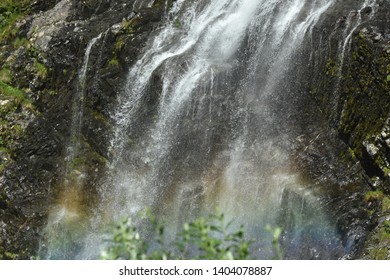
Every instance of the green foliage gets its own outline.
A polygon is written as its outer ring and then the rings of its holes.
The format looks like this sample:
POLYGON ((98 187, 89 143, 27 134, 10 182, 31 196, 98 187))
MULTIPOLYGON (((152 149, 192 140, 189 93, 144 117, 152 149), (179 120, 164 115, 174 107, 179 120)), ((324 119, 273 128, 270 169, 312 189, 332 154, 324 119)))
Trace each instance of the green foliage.
POLYGON ((272 242, 275 253, 276 253, 275 258, 276 259, 283 259, 283 251, 280 245, 280 238, 282 233, 282 229, 278 227, 274 228, 270 227, 272 226, 267 225, 266 229, 272 236, 272 242))
POLYGON ((36 71, 38 76, 43 79, 45 79, 47 77, 48 71, 47 67, 43 64, 39 62, 39 61, 35 59, 34 63, 34 67, 36 71))
POLYGON ((369 251, 370 257, 371 259, 380 260, 389 260, 390 258, 390 221, 384 221, 382 225, 380 226, 379 231, 375 236, 375 240, 374 238, 375 243, 379 245, 378 247, 373 248, 369 251))
POLYGON ((11 72, 9 68, 5 67, 0 70, 0 82, 6 83, 10 83, 12 80, 12 76, 11 72))
POLYGON ((114 45, 114 51, 115 53, 120 52, 123 48, 125 44, 124 38, 123 37, 119 37, 116 41, 114 45))
POLYGON ((138 23, 139 19, 136 17, 133 18, 129 20, 125 20, 122 22, 122 26, 121 30, 123 34, 133 35, 135 33, 135 29, 138 23))
POLYGON ((135 227, 129 219, 124 220, 121 224, 116 227, 113 233, 113 237, 110 241, 108 249, 102 252, 101 259, 183 259, 181 260, 189 259, 248 259, 250 256, 250 247, 253 241, 244 239, 244 229, 241 227, 234 231, 230 230, 231 223, 225 223, 224 214, 222 214, 199 218, 189 223, 184 224, 182 231, 179 232, 177 241, 166 244, 165 227, 157 223, 155 219, 150 219, 152 225, 156 232, 155 237, 147 242, 143 239, 135 227))
POLYGON ((225 223, 224 215, 222 214, 209 216, 208 218, 200 218, 192 222, 185 224, 183 230, 179 235, 181 238, 177 244, 182 259, 247 259, 249 255, 250 244, 253 242, 244 239, 244 230, 242 226, 237 230, 232 232, 229 229, 232 223, 225 223))
POLYGON ((107 251, 103 251, 101 255, 101 259, 117 259, 142 260, 147 258, 146 253, 147 247, 145 242, 141 239, 140 235, 137 231, 136 227, 132 224, 130 219, 126 219, 119 225, 115 228, 111 244, 107 251))
POLYGON ((384 195, 383 192, 378 190, 379 191, 371 191, 366 193, 365 198, 366 201, 370 201, 379 200, 383 199, 384 195))
POLYGON ((15 23, 24 16, 25 10, 30 1, 28 0, 2 0, 0 3, 0 41, 14 37, 17 33, 17 29, 15 27, 15 23))
POLYGON ((348 150, 353 159, 356 159, 356 155, 354 150, 350 147, 349 146, 348 150))
POLYGON ((339 66, 337 65, 335 61, 329 58, 326 63, 325 70, 325 72, 327 76, 336 77, 339 70, 339 66))
MULTIPOLYGON (((366 249, 367 247, 366 257, 367 259, 380 260, 390 260, 390 221, 386 220, 381 223, 379 223, 378 227, 373 231, 370 237, 367 242, 366 249)), ((390 211, 390 197, 383 193, 383 192, 379 190, 377 191, 372 191, 367 193, 365 197, 365 201, 374 201, 379 203, 381 208, 379 209, 378 214, 379 216, 383 217, 388 215, 390 211)))
POLYGON ((0 252, 0 260, 17 260, 19 256, 17 254, 5 251, 6 252, 0 252))
POLYGON ((12 86, 1 81, 0 82, 0 94, 16 98, 16 99, 23 100, 24 98, 24 92, 21 90, 12 86))
POLYGON ((114 66, 118 66, 119 64, 119 59, 118 61, 117 57, 113 57, 109 62, 108 65, 113 67, 114 66))
POLYGON ((382 212, 385 213, 389 212, 390 210, 390 197, 387 196, 383 198, 382 203, 382 212))
POLYGON ((18 49, 20 47, 24 46, 28 46, 29 44, 29 43, 28 39, 23 37, 24 38, 16 38, 13 43, 13 47, 16 49, 18 49))
POLYGON ((30 100, 25 97, 24 91, 2 81, 0 81, 0 100, 1 104, 0 109, 0 147, 3 147, 8 150, 11 154, 18 140, 20 140, 23 136, 23 128, 20 121, 27 119, 30 113, 35 113, 35 109, 30 100))

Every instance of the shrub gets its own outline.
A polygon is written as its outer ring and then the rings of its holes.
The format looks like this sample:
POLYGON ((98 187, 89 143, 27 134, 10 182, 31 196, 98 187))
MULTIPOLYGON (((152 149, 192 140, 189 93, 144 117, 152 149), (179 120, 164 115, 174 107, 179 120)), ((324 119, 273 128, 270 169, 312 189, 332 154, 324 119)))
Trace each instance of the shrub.
POLYGON ((219 214, 206 217, 199 218, 189 223, 184 224, 183 229, 179 232, 177 241, 173 242, 165 243, 165 226, 157 224, 152 218, 152 223, 156 232, 152 240, 145 241, 132 223, 130 219, 126 219, 115 228, 107 250, 103 251, 101 255, 101 259, 129 259, 133 260, 138 259, 197 259, 248 259, 250 256, 250 247, 253 241, 245 239, 244 234, 244 230, 242 226, 237 230, 233 231, 230 228, 232 223, 225 223, 225 219, 223 214, 219 214))

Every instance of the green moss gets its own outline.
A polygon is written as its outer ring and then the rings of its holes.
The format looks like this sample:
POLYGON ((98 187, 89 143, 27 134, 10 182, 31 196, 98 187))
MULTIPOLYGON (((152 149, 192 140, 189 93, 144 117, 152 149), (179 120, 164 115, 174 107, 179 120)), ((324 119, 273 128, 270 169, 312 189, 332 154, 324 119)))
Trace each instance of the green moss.
POLYGON ((79 141, 81 146, 80 151, 78 156, 74 158, 73 162, 70 165, 71 169, 80 171, 85 170, 90 170, 90 168, 95 166, 96 165, 105 165, 107 161, 106 159, 94 150, 93 149, 88 142, 87 142, 83 139, 78 139, 81 141, 79 141))
POLYGON ((366 201, 373 201, 377 200, 375 201, 382 200, 384 198, 384 194, 383 192, 378 190, 379 191, 371 191, 366 193, 365 198, 366 201))
POLYGON ((350 154, 354 160, 355 158, 356 160, 356 155, 354 150, 350 147, 348 149, 350 154))
POLYGON ((112 66, 117 66, 119 65, 119 61, 117 57, 113 57, 108 63, 109 66, 114 67, 112 66))
POLYGON ((1 259, 6 260, 17 260, 19 257, 19 255, 11 252, 7 252, 8 251, 4 252, 0 252, 0 261, 1 259))
POLYGON ((0 82, 6 83, 7 84, 11 82, 12 81, 12 77, 11 70, 8 68, 6 67, 0 70, 0 82))
POLYGON ((388 255, 389 253, 387 248, 374 248, 369 251, 369 258, 375 260, 386 260, 388 259, 388 255))
POLYGON ((383 198, 382 203, 382 211, 383 213, 390 212, 390 197, 387 196, 383 198))
POLYGON ((17 21, 23 18, 28 12, 27 8, 31 1, 27 0, 2 0, 0 3, 0 42, 4 42, 7 40, 13 39, 16 35, 18 30, 15 25, 17 21))
POLYGON ((119 37, 116 41, 114 46, 114 50, 115 52, 119 52, 123 49, 124 43, 125 45, 124 37, 119 37))
POLYGON ((385 221, 380 225, 379 225, 375 232, 370 238, 367 252, 368 251, 367 255, 368 259, 379 260, 389 260, 390 258, 390 221, 385 221))
POLYGON ((176 0, 155 0, 153 4, 153 8, 160 9, 168 9, 172 7, 173 3, 176 0))
POLYGON ((7 149, 8 153, 11 154, 14 149, 17 142, 22 138, 24 134, 24 130, 21 124, 23 121, 29 118, 29 112, 35 114, 35 109, 30 100, 26 98, 24 92, 21 90, 3 82, 0 82, 0 94, 2 102, 2 106, 0 106, 0 146, 7 149))
POLYGON ((2 82, 6 84, 7 84, 11 83, 12 79, 12 74, 10 69, 8 68, 4 68, 0 70, 0 82, 2 82))
POLYGON ((23 100, 24 98, 24 92, 21 90, 12 86, 1 81, 0 82, 0 94, 7 96, 13 97, 18 99, 23 100))
POLYGON ((76 157, 71 164, 71 168, 74 170, 81 170, 82 168, 85 164, 86 158, 83 156, 78 156, 80 157, 76 157))
POLYGON ((136 27, 137 27, 139 22, 139 18, 137 17, 135 17, 129 20, 124 20, 122 23, 122 30, 121 28, 122 33, 130 35, 133 35, 135 33, 136 27))
POLYGON ((182 25, 179 19, 176 19, 174 22, 174 26, 179 29, 182 28, 182 25))
POLYGON ((38 61, 39 60, 35 60, 34 63, 34 67, 36 71, 38 76, 43 79, 45 79, 46 78, 48 74, 48 70, 46 66, 38 61))
POLYGON ((329 58, 328 59, 325 66, 325 72, 327 76, 336 77, 339 70, 339 67, 333 59, 329 58))
POLYGON ((13 43, 13 47, 16 49, 19 48, 23 46, 28 46, 29 44, 29 42, 27 38, 23 37, 24 38, 16 38, 13 43))
MULTIPOLYGON (((346 141, 355 156, 359 160, 363 160, 365 148, 363 144, 367 140, 375 144, 375 136, 380 133, 387 118, 388 113, 390 109, 390 95, 386 94, 390 91, 389 83, 386 81, 389 73, 388 66, 390 62, 389 54, 366 39, 364 34, 360 33, 359 35, 355 36, 355 40, 346 72, 342 78, 339 101, 340 119, 338 121, 338 130, 343 139, 346 141)), ((382 170, 384 174, 388 173, 387 167, 379 155, 371 162, 382 170)), ((328 74, 332 74, 333 65, 329 59, 327 64, 328 74)), ((383 174, 376 174, 381 177, 383 174)), ((325 85, 324 90, 327 90, 325 85)))
POLYGON ((103 123, 107 123, 108 121, 107 122, 107 117, 98 111, 96 110, 92 110, 92 114, 95 120, 96 120, 103 123))

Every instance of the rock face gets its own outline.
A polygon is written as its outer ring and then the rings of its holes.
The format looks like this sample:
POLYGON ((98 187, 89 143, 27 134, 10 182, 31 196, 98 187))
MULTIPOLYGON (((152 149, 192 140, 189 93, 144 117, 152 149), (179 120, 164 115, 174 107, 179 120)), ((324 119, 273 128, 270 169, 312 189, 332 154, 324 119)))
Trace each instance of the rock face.
MULTIPOLYGON (((136 61, 151 35, 167 16, 166 11, 175 1, 106 0, 96 1, 53 0, 49 1, 30 1, 26 14, 16 24, 18 31, 0 43, 0 88, 2 92, 0 103, 0 114, 8 123, 0 123, 1 146, 0 151, 0 258, 28 259, 36 256, 44 225, 47 220, 50 206, 61 195, 62 187, 70 182, 75 185, 79 174, 85 177, 80 196, 93 197, 100 179, 105 174, 110 155, 107 143, 112 124, 109 114, 115 106, 116 98, 124 84, 127 71, 136 61), (68 154, 68 143, 72 140, 71 131, 75 127, 74 112, 81 110, 84 117, 77 136, 80 151, 69 164, 63 160, 68 154), (83 64, 85 68, 83 97, 79 95, 83 64), (90 53, 86 59, 86 50, 89 45, 90 53), (13 94, 2 94, 12 90, 13 94)), ((345 236, 345 242, 351 242, 356 248, 352 257, 387 258, 386 251, 387 241, 383 240, 390 209, 387 198, 390 193, 390 24, 390 2, 382 0, 360 11, 350 10, 347 0, 319 23, 299 58, 309 62, 306 69, 296 69, 301 80, 296 86, 309 110, 296 118, 302 119, 302 138, 298 139, 297 154, 306 154, 297 158, 297 166, 310 166, 307 176, 320 181, 330 167, 326 162, 329 146, 341 152, 338 161, 345 164, 330 166, 337 171, 331 179, 340 190, 338 194, 328 193, 337 209, 333 215, 340 230, 345 236), (321 120, 323 131, 308 128, 305 124, 306 113, 321 120), (356 20, 359 15, 362 23, 352 30, 347 29, 356 20), (375 245, 379 237, 381 245, 375 245), (364 185, 363 190, 356 185, 364 185), (381 192, 378 197, 373 192, 381 192), (340 195, 345 190, 346 196, 340 195)), ((145 118, 155 105, 157 96, 148 96, 147 107, 136 117, 145 118)))
POLYGON ((390 5, 388 1, 379 1, 372 7, 366 7, 359 12, 353 11, 344 15, 335 23, 331 35, 320 35, 316 40, 323 42, 318 53, 312 63, 312 69, 316 69, 310 83, 310 93, 328 120, 330 126, 337 134, 338 138, 342 140, 348 147, 348 152, 341 157, 351 156, 362 171, 362 178, 369 187, 365 196, 365 202, 358 207, 368 213, 367 220, 380 225, 369 238, 369 249, 364 250, 364 258, 389 258, 388 243, 382 235, 389 230, 384 228, 383 221, 388 220, 387 194, 389 194, 390 187, 389 174, 389 158, 388 140, 390 103, 390 71, 390 38, 388 18, 390 11, 390 5), (342 41, 338 36, 345 33, 345 28, 355 20, 358 15, 361 24, 349 32, 348 41, 342 41), (382 239, 374 245, 372 240, 382 239), (382 236, 378 237, 380 231, 382 236))
POLYGON ((67 167, 63 160, 67 153, 66 149, 69 142, 75 96, 79 85, 77 69, 82 68, 84 52, 89 42, 100 35, 92 50, 88 66, 86 80, 87 87, 83 111, 84 120, 79 137, 84 156, 74 159, 72 170, 76 173, 81 162, 85 167, 89 183, 82 191, 91 194, 98 178, 102 174, 108 154, 105 133, 110 130, 110 121, 107 116, 107 112, 113 105, 115 98, 123 83, 127 70, 136 59, 137 55, 153 30, 165 14, 165 4, 171 5, 170 1, 157 1, 152 5, 151 1, 63 1, 33 1, 25 10, 31 15, 24 16, 17 25, 19 34, 9 36, 2 44, 1 59, 2 69, 6 69, 11 77, 2 78, 2 82, 22 95, 23 102, 9 98, 1 98, 2 117, 10 119, 8 123, 11 127, 17 126, 19 135, 10 129, 4 131, 1 136, 7 135, 6 149, 1 149, 0 210, 0 258, 19 258, 24 259, 36 256, 43 225, 47 219, 49 206, 56 198, 63 182, 72 178, 62 178, 67 167), (21 46, 15 46, 13 40, 23 40, 21 46), (16 106, 20 109, 13 111, 5 109, 16 106))

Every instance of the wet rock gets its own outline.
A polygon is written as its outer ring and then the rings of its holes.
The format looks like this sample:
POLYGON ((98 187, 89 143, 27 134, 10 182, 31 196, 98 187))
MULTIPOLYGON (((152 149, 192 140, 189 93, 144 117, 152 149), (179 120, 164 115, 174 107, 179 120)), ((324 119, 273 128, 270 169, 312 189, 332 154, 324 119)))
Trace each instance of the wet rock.
POLYGON ((373 11, 372 7, 370 6, 368 6, 364 8, 360 11, 362 13, 360 14, 366 15, 370 15, 373 11))
POLYGON ((366 150, 370 156, 374 157, 378 152, 379 150, 379 148, 375 146, 375 145, 366 141, 362 144, 366 147, 366 150))
MULTIPOLYGON (((30 99, 37 111, 35 115, 22 107, 20 114, 27 117, 22 124, 23 137, 18 138, 10 152, 1 150, 1 163, 8 161, 0 177, 0 199, 0 258, 4 257, 3 252, 8 252, 6 258, 26 259, 36 256, 42 235, 42 229, 47 220, 48 210, 64 183, 64 171, 67 163, 63 160, 70 140, 74 136, 70 135, 74 98, 79 86, 77 69, 81 68, 86 48, 91 39, 101 34, 91 52, 89 65, 86 75, 86 87, 83 125, 78 136, 84 156, 71 164, 76 165, 82 163, 85 169, 82 173, 86 182, 83 191, 90 196, 96 196, 99 179, 102 178, 109 153, 107 149, 112 126, 109 114, 125 81, 127 70, 136 59, 140 50, 140 46, 144 46, 148 37, 163 16, 165 1, 161 1, 159 8, 145 9, 142 3, 138 1, 138 12, 132 10, 133 1, 122 0, 116 1, 86 1, 54 0, 44 1, 38 0, 31 3, 32 14, 18 24, 20 36, 27 37, 28 43, 16 50, 6 46, 6 52, 1 52, 14 74, 14 85, 24 89, 25 97, 30 99), (113 59, 114 48, 119 35, 130 44, 116 53, 118 64, 113 59), (137 15, 137 22, 134 22, 134 34, 123 34, 123 24, 137 15)), ((10 106, 13 100, 1 99, 1 108, 10 106)), ((6 117, 15 122, 19 115, 11 114, 6 117)))
POLYGON ((54 8, 43 13, 36 15, 33 20, 31 25, 30 30, 27 35, 34 47, 38 49, 43 52, 46 52, 53 37, 57 36, 62 29, 66 24, 66 20, 70 15, 72 4, 72 0, 63 0, 54 6, 54 8))

